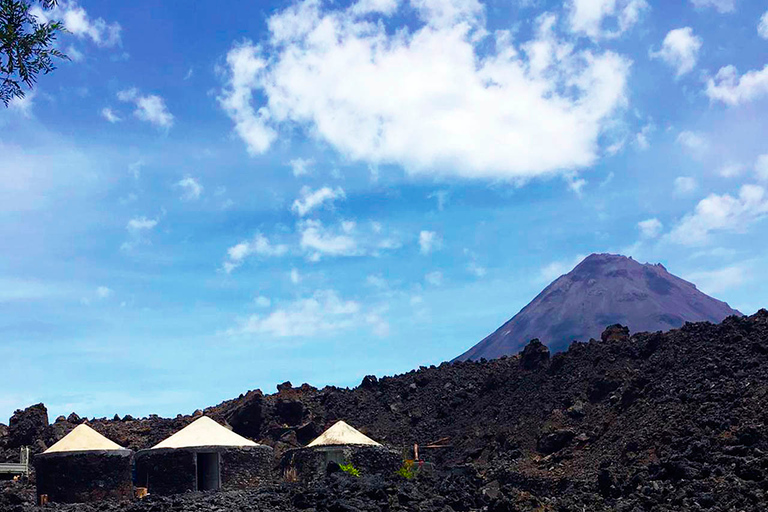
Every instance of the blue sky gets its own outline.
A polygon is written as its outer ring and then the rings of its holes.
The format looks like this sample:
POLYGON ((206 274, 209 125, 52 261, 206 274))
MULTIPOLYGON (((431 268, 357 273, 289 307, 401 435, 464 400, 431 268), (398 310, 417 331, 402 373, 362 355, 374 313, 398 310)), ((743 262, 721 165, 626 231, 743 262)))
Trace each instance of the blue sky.
POLYGON ((71 58, 0 115, 0 372, 5 382, 0 400, 0 419, 29 404, 44 400, 53 417, 73 411, 90 416, 188 413, 258 387, 271 393, 278 382, 355 385, 367 374, 393 374, 456 357, 517 312, 547 284, 591 252, 617 252, 664 266, 748 314, 766 305, 768 226, 768 4, 743 0, 567 0, 563 2, 495 0, 364 0, 286 2, 196 3, 184 10, 163 2, 62 2, 58 9, 38 16, 63 20, 69 31, 58 43, 71 58))

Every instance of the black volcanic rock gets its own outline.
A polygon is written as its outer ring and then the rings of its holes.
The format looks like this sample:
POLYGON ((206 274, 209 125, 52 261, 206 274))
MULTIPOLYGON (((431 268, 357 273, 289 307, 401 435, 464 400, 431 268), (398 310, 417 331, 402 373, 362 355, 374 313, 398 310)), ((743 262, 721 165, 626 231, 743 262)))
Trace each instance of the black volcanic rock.
POLYGON ((628 327, 631 332, 649 331, 665 331, 682 326, 686 322, 707 321, 717 323, 729 316, 742 314, 728 305, 701 292, 692 284, 671 274, 660 264, 642 264, 625 256, 606 254, 593 254, 586 258, 569 273, 558 278, 548 286, 512 319, 455 360, 469 360, 490 359, 517 353, 533 338, 538 338, 554 352, 564 350, 575 340, 586 341, 592 338, 599 338, 606 325, 616 324, 628 327))

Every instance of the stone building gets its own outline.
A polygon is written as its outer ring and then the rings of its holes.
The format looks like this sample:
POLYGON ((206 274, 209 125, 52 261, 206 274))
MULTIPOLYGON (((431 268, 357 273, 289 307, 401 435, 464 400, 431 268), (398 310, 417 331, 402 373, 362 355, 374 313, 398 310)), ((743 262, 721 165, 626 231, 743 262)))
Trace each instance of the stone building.
POLYGON ((274 456, 271 447, 260 445, 235 433, 208 417, 204 416, 150 449, 136 452, 137 486, 146 488, 149 494, 169 495, 192 491, 229 490, 256 487, 270 479, 274 456))

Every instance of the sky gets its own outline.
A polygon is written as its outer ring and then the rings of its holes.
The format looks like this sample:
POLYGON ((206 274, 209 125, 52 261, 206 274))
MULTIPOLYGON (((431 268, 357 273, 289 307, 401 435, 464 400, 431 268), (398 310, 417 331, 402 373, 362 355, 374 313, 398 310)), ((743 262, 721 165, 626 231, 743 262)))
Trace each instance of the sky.
POLYGON ((82 416, 187 414, 257 388, 273 393, 277 383, 354 386, 367 374, 390 375, 452 359, 482 339, 532 300, 547 284, 593 252, 618 253, 657 263, 748 315, 767 305, 768 260, 768 3, 749 0, 487 0, 341 0, 194 2, 186 9, 161 1, 107 2, 62 0, 54 11, 34 10, 39 20, 62 20, 67 30, 56 42, 69 58, 0 116, 0 422, 22 407, 44 401, 52 418, 75 411, 82 416))

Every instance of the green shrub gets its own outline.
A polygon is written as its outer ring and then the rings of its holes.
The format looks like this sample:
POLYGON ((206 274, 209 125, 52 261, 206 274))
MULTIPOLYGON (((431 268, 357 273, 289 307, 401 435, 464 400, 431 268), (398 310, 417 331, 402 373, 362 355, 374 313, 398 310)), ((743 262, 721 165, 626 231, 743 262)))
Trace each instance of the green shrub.
POLYGON ((359 469, 355 468, 351 463, 346 463, 348 464, 340 464, 339 466, 342 471, 355 477, 359 477, 360 473, 359 469))
POLYGON ((400 476, 408 480, 410 480, 416 477, 418 473, 418 469, 414 463, 414 462, 410 460, 406 460, 401 467, 397 470, 396 475, 400 476))

